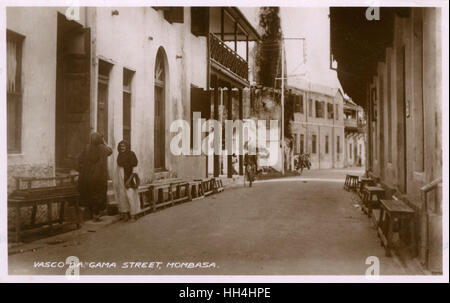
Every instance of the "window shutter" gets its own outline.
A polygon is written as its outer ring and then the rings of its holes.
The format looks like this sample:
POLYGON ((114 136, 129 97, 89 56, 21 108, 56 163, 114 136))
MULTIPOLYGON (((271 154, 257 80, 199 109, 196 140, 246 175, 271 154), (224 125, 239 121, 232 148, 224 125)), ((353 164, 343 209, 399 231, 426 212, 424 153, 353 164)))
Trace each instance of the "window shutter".
POLYGON ((303 104, 303 95, 300 95, 299 98, 299 104, 300 102, 299 109, 300 113, 304 113, 303 104))
POLYGON ((209 32, 209 8, 207 7, 191 7, 191 33, 197 36, 207 36, 209 32))
POLYGON ((164 11, 164 18, 170 23, 184 23, 184 7, 170 7, 169 9, 165 10, 164 11))

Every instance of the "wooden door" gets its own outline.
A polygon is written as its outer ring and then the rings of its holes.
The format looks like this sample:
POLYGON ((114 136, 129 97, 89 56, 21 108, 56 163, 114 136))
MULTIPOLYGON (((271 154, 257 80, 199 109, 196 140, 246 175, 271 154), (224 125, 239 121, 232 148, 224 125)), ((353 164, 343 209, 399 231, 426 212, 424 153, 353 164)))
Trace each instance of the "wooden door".
POLYGON ((154 128, 154 164, 155 170, 160 171, 165 169, 165 76, 164 55, 162 51, 159 51, 156 60, 155 66, 155 70, 154 105, 155 106, 154 111, 155 115, 154 128))
POLYGON ((98 83, 98 87, 97 110, 97 132, 102 133, 106 141, 108 141, 108 103, 108 79, 102 79, 99 75, 98 83))
POLYGON ((77 160, 82 150, 89 140, 90 126, 90 28, 78 28, 63 34, 62 60, 58 60, 62 66, 62 85, 63 89, 59 96, 59 110, 57 114, 62 115, 57 118, 57 123, 56 127, 60 128, 56 140, 58 148, 56 163, 57 167, 73 169, 77 168, 77 160))

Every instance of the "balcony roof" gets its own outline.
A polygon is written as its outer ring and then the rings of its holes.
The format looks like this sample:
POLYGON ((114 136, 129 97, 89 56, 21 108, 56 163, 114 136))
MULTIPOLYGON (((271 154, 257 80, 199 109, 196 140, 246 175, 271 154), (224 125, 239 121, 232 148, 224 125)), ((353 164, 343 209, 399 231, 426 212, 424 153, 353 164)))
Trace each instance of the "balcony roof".
POLYGON ((380 20, 374 20, 370 21, 366 19, 366 11, 367 7, 330 7, 330 42, 331 52, 338 63, 338 76, 343 88, 348 95, 360 105, 364 106, 366 97, 365 92, 367 83, 369 83, 371 78, 376 72, 377 62, 384 61, 386 48, 392 44, 395 16, 404 17, 408 16, 409 12, 408 8, 384 7, 380 8, 380 20))
MULTIPOLYGON (((225 7, 225 10, 229 13, 231 17, 237 21, 238 23, 248 35, 249 37, 248 36, 249 41, 259 41, 260 39, 260 35, 244 15, 239 8, 235 7, 225 7)), ((244 41, 247 39, 243 37, 238 37, 238 41, 244 41)))

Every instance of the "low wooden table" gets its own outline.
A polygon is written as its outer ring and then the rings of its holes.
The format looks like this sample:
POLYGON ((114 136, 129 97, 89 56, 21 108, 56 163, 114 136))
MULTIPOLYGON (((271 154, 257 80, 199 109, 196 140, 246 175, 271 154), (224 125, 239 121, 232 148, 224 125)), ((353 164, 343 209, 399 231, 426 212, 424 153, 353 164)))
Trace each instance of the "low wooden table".
POLYGON ((344 189, 347 190, 351 190, 356 191, 358 186, 359 178, 359 176, 357 175, 352 174, 348 174, 347 173, 346 178, 344 185, 344 189))
POLYGON ((223 191, 224 189, 222 181, 220 178, 214 178, 214 192, 218 193, 223 191))
POLYGON ((201 185, 203 189, 203 194, 206 196, 210 195, 214 193, 215 182, 215 178, 204 178, 202 179, 194 179, 194 181, 202 182, 201 183, 201 185))
POLYGON ((414 210, 407 206, 404 202, 396 200, 386 200, 382 199, 380 202, 381 207, 380 215, 378 223, 378 234, 381 240, 381 243, 385 248, 386 257, 391 255, 393 233, 395 232, 395 224, 403 220, 407 222, 409 226, 409 240, 410 246, 413 242, 414 226, 413 224, 414 210))
POLYGON ((195 180, 189 182, 189 190, 190 200, 196 200, 205 197, 204 190, 202 183, 202 181, 195 180))
POLYGON ((61 226, 69 224, 75 224, 78 229, 81 223, 81 219, 79 205, 79 195, 76 184, 76 175, 73 176, 63 177, 37 178, 20 177, 16 178, 18 189, 8 196, 8 208, 14 208, 16 213, 15 218, 15 241, 20 242, 23 230, 21 225, 21 209, 27 207, 31 207, 31 218, 27 228, 31 230, 45 226, 52 230, 55 223, 61 226), (36 216, 40 205, 46 206, 47 218, 46 222, 36 223, 36 216), (75 209, 75 222, 70 222, 65 221, 65 216, 66 208, 71 204, 75 209), (57 185, 32 188, 32 182, 47 182, 49 181, 57 185), (54 204, 60 209, 55 219, 53 215, 53 208, 54 204), (22 182, 26 184, 25 188, 21 187, 22 182), (64 181, 69 180, 69 182, 64 181))
POLYGON ((360 177, 359 182, 359 194, 362 199, 362 196, 363 190, 365 186, 375 186, 375 180, 371 178, 364 177, 360 177))
POLYGON ((362 210, 367 214, 369 218, 372 216, 372 211, 373 209, 377 209, 381 208, 379 203, 380 199, 384 198, 385 193, 385 189, 381 187, 377 186, 365 186, 364 188, 363 186, 362 203, 362 210), (376 200, 374 202, 373 197, 376 196, 376 200))

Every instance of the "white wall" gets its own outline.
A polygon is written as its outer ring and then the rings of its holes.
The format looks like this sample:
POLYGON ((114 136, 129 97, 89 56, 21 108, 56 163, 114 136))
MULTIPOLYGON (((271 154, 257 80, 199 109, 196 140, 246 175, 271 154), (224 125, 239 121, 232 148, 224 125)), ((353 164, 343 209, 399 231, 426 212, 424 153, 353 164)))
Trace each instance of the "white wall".
MULTIPOLYGON (((177 119, 190 120, 190 85, 206 88, 206 38, 192 35, 190 29, 190 8, 184 8, 184 23, 175 23, 171 24, 163 18, 163 13, 152 8, 116 8, 120 14, 116 16, 111 15, 112 8, 96 8, 97 25, 96 30, 97 57, 110 61, 114 64, 110 75, 109 90, 109 142, 115 149, 117 144, 122 138, 122 76, 124 67, 135 70, 133 82, 132 119, 131 142, 139 161, 138 171, 144 180, 152 177, 154 164, 154 71, 157 52, 160 47, 164 49, 166 56, 166 96, 165 117, 166 139, 166 169, 171 170, 181 165, 172 166, 173 159, 169 149, 171 137, 169 131, 170 123, 177 119)), ((117 154, 116 149, 110 161, 110 168, 114 167, 117 154)))

